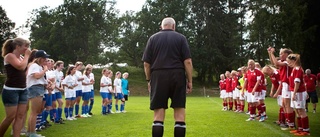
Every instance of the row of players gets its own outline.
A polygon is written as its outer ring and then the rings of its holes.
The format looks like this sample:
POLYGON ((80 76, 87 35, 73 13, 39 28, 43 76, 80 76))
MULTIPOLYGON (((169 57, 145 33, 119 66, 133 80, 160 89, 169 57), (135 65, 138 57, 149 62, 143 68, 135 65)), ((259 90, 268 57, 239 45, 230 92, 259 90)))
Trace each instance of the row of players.
MULTIPOLYGON (((258 111, 259 121, 262 122, 266 119, 266 107, 264 102, 266 94, 266 87, 267 83, 264 76, 266 75, 270 77, 272 84, 270 95, 276 98, 279 106, 280 106, 278 123, 282 130, 288 130, 295 135, 300 136, 310 135, 309 124, 309 120, 306 111, 306 104, 309 94, 313 104, 317 103, 317 98, 315 89, 315 85, 316 78, 308 76, 310 70, 307 71, 307 75, 304 75, 304 72, 301 66, 300 58, 300 54, 292 54, 291 49, 281 49, 279 60, 274 56, 275 48, 268 48, 271 64, 278 68, 268 65, 263 68, 253 60, 248 60, 248 66, 237 69, 240 71, 228 71, 224 74, 219 75, 221 79, 219 83, 220 87, 220 96, 223 100, 223 110, 233 110, 233 102, 235 102, 236 112, 243 112, 245 99, 248 103, 248 109, 250 116, 246 121, 253 121, 256 115, 256 108, 258 111), (295 117, 297 114, 297 125, 295 122, 295 117)), ((314 106, 314 113, 315 111, 315 105, 314 106)))

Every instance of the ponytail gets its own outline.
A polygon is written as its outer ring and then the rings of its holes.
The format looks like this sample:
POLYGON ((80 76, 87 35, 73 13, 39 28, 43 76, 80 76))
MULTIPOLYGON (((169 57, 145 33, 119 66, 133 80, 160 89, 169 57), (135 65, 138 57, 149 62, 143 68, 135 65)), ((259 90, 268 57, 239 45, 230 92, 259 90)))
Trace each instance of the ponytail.
POLYGON ((14 40, 13 39, 9 39, 7 40, 6 40, 2 47, 2 57, 4 57, 9 53, 13 52, 14 48, 15 50, 15 45, 13 43, 14 40))

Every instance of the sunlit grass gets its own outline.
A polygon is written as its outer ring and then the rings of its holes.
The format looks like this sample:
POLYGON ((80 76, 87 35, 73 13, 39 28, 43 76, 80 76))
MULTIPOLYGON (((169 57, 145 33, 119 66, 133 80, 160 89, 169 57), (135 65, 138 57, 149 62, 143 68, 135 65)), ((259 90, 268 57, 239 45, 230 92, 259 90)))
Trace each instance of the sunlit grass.
MULTIPOLYGON (((188 137, 222 137, 239 136, 243 137, 256 136, 268 136, 272 137, 285 136, 293 136, 287 131, 281 131, 279 127, 272 122, 277 119, 278 109, 275 99, 267 98, 266 102, 267 106, 267 111, 268 117, 267 121, 263 122, 254 121, 248 122, 245 121, 249 116, 241 112, 241 114, 229 111, 221 111, 221 99, 214 97, 187 97, 187 104, 186 114, 187 134, 188 137)), ((151 136, 151 127, 153 119, 153 112, 149 110, 149 98, 147 97, 130 96, 126 106, 127 113, 113 114, 105 116, 100 114, 101 108, 101 97, 96 95, 93 111, 94 114, 92 118, 81 118, 75 121, 65 121, 66 124, 62 125, 53 124, 53 126, 40 132, 39 133, 45 136, 50 137, 56 136, 61 137, 71 137, 75 136, 80 137, 147 137, 151 136)), ((174 123, 173 116, 173 109, 167 109, 166 118, 164 125, 164 137, 169 137, 173 136, 173 127, 174 123)), ((320 136, 320 131, 318 130, 320 126, 319 118, 320 116, 320 112, 314 114, 310 112, 308 113, 310 121, 311 136, 320 136)), ((3 119, 4 113, 3 104, 1 103, 0 119, 3 119)), ((12 127, 10 127, 5 136, 9 136, 12 127)))

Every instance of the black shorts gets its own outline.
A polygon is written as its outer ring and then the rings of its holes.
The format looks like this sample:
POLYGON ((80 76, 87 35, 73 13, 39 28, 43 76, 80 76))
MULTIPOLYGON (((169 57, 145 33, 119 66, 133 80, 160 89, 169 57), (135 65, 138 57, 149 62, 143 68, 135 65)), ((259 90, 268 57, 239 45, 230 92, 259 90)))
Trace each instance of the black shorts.
POLYGON ((310 99, 311 99, 311 103, 318 103, 318 97, 316 91, 311 91, 313 92, 307 92, 309 97, 306 101, 308 103, 310 103, 310 99))
POLYGON ((185 70, 183 69, 169 69, 165 70, 157 70, 152 72, 151 75, 151 79, 150 83, 151 87, 150 100, 150 108, 151 110, 163 108, 166 109, 168 108, 168 101, 169 97, 171 99, 171 103, 170 107, 173 108, 185 108, 186 100, 186 79, 185 70))
POLYGON ((126 101, 128 101, 128 95, 124 95, 125 102, 126 101))

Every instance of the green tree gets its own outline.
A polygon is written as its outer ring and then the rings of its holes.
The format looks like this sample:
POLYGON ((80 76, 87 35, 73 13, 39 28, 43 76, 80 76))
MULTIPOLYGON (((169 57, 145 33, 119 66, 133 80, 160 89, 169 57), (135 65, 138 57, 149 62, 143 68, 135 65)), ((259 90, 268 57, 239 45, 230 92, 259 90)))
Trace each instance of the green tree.
POLYGON ((31 38, 35 48, 47 50, 54 60, 55 59, 63 60, 67 63, 73 63, 78 60, 89 63, 97 63, 96 61, 101 57, 100 55, 106 47, 110 46, 111 41, 117 33, 116 19, 117 11, 114 9, 115 1, 99 0, 94 0, 90 1, 84 0, 64 0, 64 3, 55 9, 49 10, 45 7, 35 10, 34 10, 32 19, 29 24, 31 27, 31 38))
MULTIPOLYGON (((2 7, 0 4, 0 23, 1 21, 0 28, 0 40, 1 48, 3 44, 7 39, 14 38, 16 37, 16 34, 12 31, 15 27, 15 23, 10 20, 7 16, 6 12, 2 7)), ((3 69, 3 63, 0 63, 1 64, 0 67, 2 71, 3 69)), ((3 62, 3 58, 1 56, 0 61, 1 62, 3 62)))

